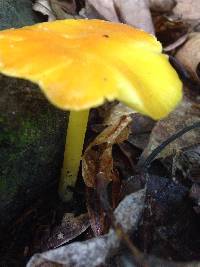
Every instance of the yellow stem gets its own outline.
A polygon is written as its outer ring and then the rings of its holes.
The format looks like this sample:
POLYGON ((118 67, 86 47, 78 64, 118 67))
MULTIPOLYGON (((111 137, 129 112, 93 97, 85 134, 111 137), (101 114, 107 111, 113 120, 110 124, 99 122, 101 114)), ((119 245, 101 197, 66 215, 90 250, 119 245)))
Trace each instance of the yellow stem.
POLYGON ((72 192, 70 188, 74 187, 76 182, 80 164, 82 153, 84 141, 87 125, 88 120, 89 110, 85 110, 81 111, 71 111, 70 113, 67 131, 66 142, 65 148, 63 165, 59 187, 59 194, 62 200, 66 202, 72 199, 72 192))

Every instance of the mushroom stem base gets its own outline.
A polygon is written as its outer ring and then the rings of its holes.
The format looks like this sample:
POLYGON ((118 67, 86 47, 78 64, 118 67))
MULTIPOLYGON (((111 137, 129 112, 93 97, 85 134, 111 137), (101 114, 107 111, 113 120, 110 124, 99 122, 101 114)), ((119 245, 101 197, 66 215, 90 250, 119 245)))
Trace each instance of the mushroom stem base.
POLYGON ((71 201, 73 194, 73 188, 75 185, 77 178, 81 159, 83 147, 87 125, 88 120, 89 110, 85 110, 81 111, 71 111, 70 113, 68 126, 67 131, 66 142, 64 156, 63 166, 61 174, 61 177, 59 185, 59 194, 61 198, 64 202, 71 201))

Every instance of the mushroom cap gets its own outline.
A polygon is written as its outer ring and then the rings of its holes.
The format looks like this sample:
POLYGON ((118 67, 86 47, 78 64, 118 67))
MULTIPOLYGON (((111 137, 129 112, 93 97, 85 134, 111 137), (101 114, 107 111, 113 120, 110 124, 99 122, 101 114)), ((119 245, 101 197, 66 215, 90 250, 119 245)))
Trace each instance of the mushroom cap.
POLYGON ((79 110, 86 109, 100 105, 106 100, 110 101, 116 99, 123 102, 134 109, 155 119, 159 119, 167 115, 177 104, 181 100, 182 94, 182 85, 177 74, 168 61, 168 57, 162 53, 162 49, 161 45, 154 36, 143 31, 124 24, 107 22, 100 20, 75 20, 72 19, 41 23, 17 29, 11 29, 0 31, 0 71, 6 75, 27 79, 38 84, 50 102, 62 109, 69 110, 79 110))

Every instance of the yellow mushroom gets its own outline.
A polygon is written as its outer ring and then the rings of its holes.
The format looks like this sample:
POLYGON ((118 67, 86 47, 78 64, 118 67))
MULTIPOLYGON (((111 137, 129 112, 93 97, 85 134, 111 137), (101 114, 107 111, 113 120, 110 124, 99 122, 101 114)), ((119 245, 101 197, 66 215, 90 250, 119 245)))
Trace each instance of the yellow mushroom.
POLYGON ((38 84, 50 102, 62 109, 71 111, 68 126, 63 168, 60 183, 59 192, 63 200, 71 199, 71 194, 67 187, 74 186, 78 172, 88 117, 89 109, 100 105, 106 100, 111 101, 115 99, 121 101, 136 110, 155 119, 164 118, 175 107, 182 97, 182 86, 177 74, 168 61, 168 57, 162 53, 161 45, 154 36, 124 24, 113 23, 100 20, 61 20, 57 21, 42 23, 17 29, 4 30, 0 32, 0 71, 7 75, 27 79, 38 84))

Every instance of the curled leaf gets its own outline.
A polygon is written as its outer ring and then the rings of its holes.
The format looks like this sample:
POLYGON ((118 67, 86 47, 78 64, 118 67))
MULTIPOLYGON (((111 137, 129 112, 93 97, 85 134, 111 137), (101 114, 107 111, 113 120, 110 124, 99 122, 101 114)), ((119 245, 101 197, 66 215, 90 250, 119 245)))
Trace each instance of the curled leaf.
POLYGON ((189 39, 179 50, 176 55, 177 59, 181 62, 190 73, 194 79, 200 82, 200 53, 199 49, 200 43, 200 33, 195 33, 191 34, 189 39))
POLYGON ((108 181, 116 180, 117 175, 113 169, 112 146, 115 144, 120 143, 127 139, 129 135, 129 130, 128 126, 131 121, 131 116, 123 116, 112 125, 108 126, 88 147, 85 152, 82 161, 82 169, 83 177, 85 182, 88 187, 96 187, 96 183, 95 179, 98 173, 102 173, 108 181))
MULTIPOLYGON (((151 133, 149 142, 147 146, 144 150, 141 156, 141 159, 148 157, 153 150, 160 144, 168 138, 180 130, 187 126, 191 125, 199 120, 199 106, 189 99, 185 98, 179 107, 170 114, 170 116, 156 123, 151 133)), ((169 156, 179 152, 184 149, 200 143, 200 132, 199 127, 195 129, 190 131, 186 133, 179 138, 178 138, 173 142, 168 145, 156 158, 165 158, 169 156)))

